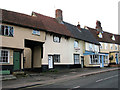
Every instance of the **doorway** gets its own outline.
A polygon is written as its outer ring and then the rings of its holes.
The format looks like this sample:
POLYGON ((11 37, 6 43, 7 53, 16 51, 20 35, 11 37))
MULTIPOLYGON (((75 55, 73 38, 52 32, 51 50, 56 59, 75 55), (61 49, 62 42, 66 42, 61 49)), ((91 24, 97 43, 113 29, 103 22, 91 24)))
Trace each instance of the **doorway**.
POLYGON ((53 56, 52 55, 48 55, 48 69, 53 69, 54 59, 53 61, 53 56))
POLYGON ((13 66, 14 64, 13 69, 14 70, 20 70, 20 52, 16 51, 18 52, 14 51, 16 52, 13 52, 13 66))
POLYGON ((81 56, 81 68, 85 67, 84 66, 84 58, 85 57, 81 56))

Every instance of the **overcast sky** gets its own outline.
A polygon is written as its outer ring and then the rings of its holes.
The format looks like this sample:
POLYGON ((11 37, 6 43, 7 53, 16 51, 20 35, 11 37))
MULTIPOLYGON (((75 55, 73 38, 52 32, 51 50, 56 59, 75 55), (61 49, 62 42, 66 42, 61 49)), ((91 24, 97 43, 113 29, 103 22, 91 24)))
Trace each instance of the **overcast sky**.
POLYGON ((9 10, 17 12, 24 13, 30 15, 31 15, 31 12, 34 11, 41 14, 52 17, 55 17, 55 10, 57 9, 61 9, 63 12, 63 20, 72 24, 77 25, 79 21, 81 25, 81 27, 84 27, 85 25, 90 27, 95 28, 96 24, 96 20, 102 21, 101 22, 101 24, 104 31, 110 32, 116 34, 118 33, 118 1, 120 1, 120 0, 1 0, 0 3, 0 8, 3 9, 9 10))

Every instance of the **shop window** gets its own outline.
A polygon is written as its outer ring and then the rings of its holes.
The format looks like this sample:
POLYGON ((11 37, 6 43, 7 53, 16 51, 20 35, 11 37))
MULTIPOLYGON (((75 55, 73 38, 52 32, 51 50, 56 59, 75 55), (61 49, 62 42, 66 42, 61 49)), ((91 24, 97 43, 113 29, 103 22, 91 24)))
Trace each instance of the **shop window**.
POLYGON ((14 33, 13 27, 10 26, 0 25, 0 35, 9 36, 13 37, 14 33))
POLYGON ((104 63, 108 63, 108 56, 104 56, 106 55, 102 56, 104 57, 104 63))
POLYGON ((90 55, 91 64, 99 64, 99 56, 97 55, 90 55))
POLYGON ((0 50, 0 63, 8 63, 9 61, 9 51, 7 50, 0 50))

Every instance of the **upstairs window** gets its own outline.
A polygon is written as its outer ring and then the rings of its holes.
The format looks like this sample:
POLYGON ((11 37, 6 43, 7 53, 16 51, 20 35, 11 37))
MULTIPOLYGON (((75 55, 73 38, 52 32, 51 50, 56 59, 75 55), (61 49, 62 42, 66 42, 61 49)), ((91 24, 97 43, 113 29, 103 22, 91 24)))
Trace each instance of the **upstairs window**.
POLYGON ((33 29, 32 34, 37 35, 41 36, 40 35, 40 31, 38 30, 34 30, 33 29))
POLYGON ((119 49, 118 48, 118 45, 115 44, 115 50, 119 49))
POLYGON ((110 44, 110 49, 113 50, 113 44, 110 44))
POLYGON ((74 43, 74 48, 78 48, 78 41, 75 40, 74 43))
POLYGON ((92 44, 89 44, 89 50, 92 51, 93 49, 92 44))
POLYGON ((105 49, 109 48, 108 47, 107 43, 103 44, 105 45, 105 49))
POLYGON ((0 63, 8 63, 9 61, 9 51, 7 50, 0 50, 0 63))
POLYGON ((53 41, 56 42, 60 43, 60 37, 56 36, 53 36, 53 41))
POLYGON ((100 38, 102 38, 103 37, 101 31, 98 36, 100 38))
POLYGON ((103 49, 103 45, 100 41, 100 49, 103 49))
POLYGON ((98 49, 97 45, 94 45, 95 49, 95 51, 98 51, 98 49))
POLYGON ((10 26, 0 25, 0 35, 9 36, 13 37, 14 33, 13 27, 10 26))
POLYGON ((113 40, 115 41, 115 36, 113 34, 112 39, 113 40))

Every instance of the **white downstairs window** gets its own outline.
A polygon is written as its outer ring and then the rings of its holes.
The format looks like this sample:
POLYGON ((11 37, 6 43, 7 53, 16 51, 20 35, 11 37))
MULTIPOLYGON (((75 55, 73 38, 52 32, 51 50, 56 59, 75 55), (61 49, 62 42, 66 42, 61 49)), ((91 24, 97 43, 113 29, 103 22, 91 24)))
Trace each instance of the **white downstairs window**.
POLYGON ((0 50, 0 63, 9 63, 9 50, 1 49, 0 50))
POLYGON ((80 63, 79 60, 80 62, 79 58, 79 54, 74 54, 74 64, 80 64, 80 63))
POLYGON ((99 56, 97 55, 90 55, 90 61, 91 63, 89 64, 99 64, 99 56))

